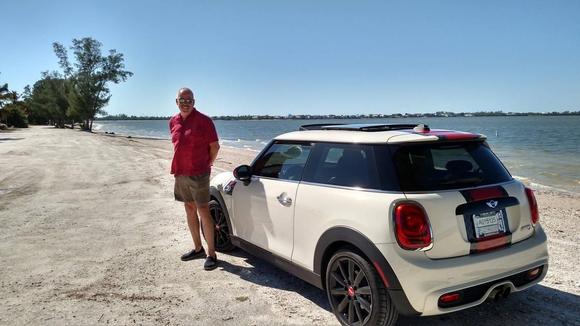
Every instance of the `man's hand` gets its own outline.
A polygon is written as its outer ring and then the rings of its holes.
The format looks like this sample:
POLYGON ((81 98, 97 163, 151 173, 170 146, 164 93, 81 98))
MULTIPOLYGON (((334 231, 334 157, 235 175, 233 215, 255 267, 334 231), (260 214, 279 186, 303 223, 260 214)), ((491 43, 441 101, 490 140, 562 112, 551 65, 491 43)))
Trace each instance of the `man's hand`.
POLYGON ((217 142, 210 143, 209 146, 210 165, 212 167, 215 160, 217 157, 220 146, 218 142, 216 141, 217 142))

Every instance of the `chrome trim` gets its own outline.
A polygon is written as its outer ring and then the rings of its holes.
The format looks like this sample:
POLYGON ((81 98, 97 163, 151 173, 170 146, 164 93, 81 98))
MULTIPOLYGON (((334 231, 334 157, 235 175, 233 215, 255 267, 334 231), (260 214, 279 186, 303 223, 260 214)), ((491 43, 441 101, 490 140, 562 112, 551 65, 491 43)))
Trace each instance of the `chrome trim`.
MULTIPOLYGON (((416 249, 415 251, 419 252, 423 252, 431 250, 433 247, 434 246, 433 241, 432 241, 430 245, 424 248, 416 249)), ((434 239, 433 235, 432 234, 432 239, 434 239)), ((430 229, 431 231, 431 227, 430 225, 430 229)))
POLYGON ((281 205, 288 207, 292 205, 292 200, 286 193, 285 191, 278 196, 276 197, 281 205))
POLYGON ((426 247, 412 250, 408 249, 401 248, 396 239, 395 240, 400 249, 413 252, 424 252, 428 251, 432 249, 434 245, 434 241, 433 240, 434 238, 430 224, 429 222, 430 229, 432 242, 431 243, 431 244, 426 247))
POLYGON ((305 181, 301 181, 300 184, 330 188, 349 190, 365 192, 383 193, 390 194, 399 194, 403 196, 404 196, 403 192, 401 191, 390 191, 374 189, 370 189, 357 187, 352 187, 336 185, 332 185, 321 183, 311 182, 305 181))
POLYGON ((258 181, 262 179, 276 181, 284 182, 289 183, 293 183, 297 184, 301 182, 297 180, 291 180, 275 178, 270 177, 258 176, 252 175, 251 180, 252 181, 258 181))

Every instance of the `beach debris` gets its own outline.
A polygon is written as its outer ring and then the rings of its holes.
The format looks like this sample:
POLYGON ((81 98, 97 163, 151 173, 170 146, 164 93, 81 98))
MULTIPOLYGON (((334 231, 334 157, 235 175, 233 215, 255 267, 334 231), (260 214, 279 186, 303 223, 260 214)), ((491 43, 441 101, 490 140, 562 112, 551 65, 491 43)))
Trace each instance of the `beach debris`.
POLYGON ((234 298, 238 301, 243 302, 248 300, 250 298, 247 296, 241 296, 234 298))

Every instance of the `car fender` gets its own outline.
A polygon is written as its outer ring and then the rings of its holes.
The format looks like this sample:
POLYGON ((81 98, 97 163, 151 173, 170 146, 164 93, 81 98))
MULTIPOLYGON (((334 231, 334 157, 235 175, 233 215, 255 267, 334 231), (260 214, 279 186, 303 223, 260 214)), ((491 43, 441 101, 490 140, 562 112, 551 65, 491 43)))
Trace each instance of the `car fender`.
POLYGON ((221 191, 222 191, 224 186, 230 181, 234 179, 233 173, 231 172, 222 172, 211 178, 210 183, 210 187, 214 187, 221 191))
POLYGON ((231 222, 228 210, 223 197, 221 193, 218 189, 214 187, 210 187, 210 197, 213 199, 217 200, 220 205, 221 206, 224 213, 229 230, 233 233, 232 225, 231 222))
POLYGON ((227 224, 229 229, 232 234, 234 233, 229 212, 231 205, 231 195, 224 194, 224 188, 228 183, 234 179, 232 172, 224 172, 217 175, 211 179, 210 184, 210 197, 218 201, 225 215, 227 224), (228 201, 225 200, 225 196, 230 197, 228 201))
POLYGON ((408 315, 419 315, 420 313, 413 309, 404 292, 398 279, 389 263, 374 244, 365 236, 356 230, 345 226, 339 226, 330 228, 322 234, 317 243, 314 256, 314 268, 313 272, 324 277, 326 271, 323 271, 324 266, 328 261, 332 253, 337 245, 344 244, 350 245, 361 251, 370 261, 371 265, 374 266, 388 291, 397 309, 401 314, 408 315), (330 248, 332 252, 328 252, 330 248))

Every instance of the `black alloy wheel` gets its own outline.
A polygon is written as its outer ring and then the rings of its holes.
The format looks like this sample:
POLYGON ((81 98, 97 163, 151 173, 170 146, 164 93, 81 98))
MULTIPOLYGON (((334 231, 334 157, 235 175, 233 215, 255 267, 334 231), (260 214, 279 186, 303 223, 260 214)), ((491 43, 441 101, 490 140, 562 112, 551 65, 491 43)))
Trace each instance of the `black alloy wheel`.
POLYGON ((326 290, 330 304, 335 315, 342 325, 393 325, 397 318, 398 314, 383 284, 374 268, 361 256, 351 251, 339 251, 329 261, 326 273, 326 290))
POLYGON ((217 251, 224 252, 233 250, 235 247, 231 241, 229 228, 225 213, 223 209, 217 200, 211 200, 209 203, 209 208, 210 214, 214 222, 214 231, 215 247, 217 251))

